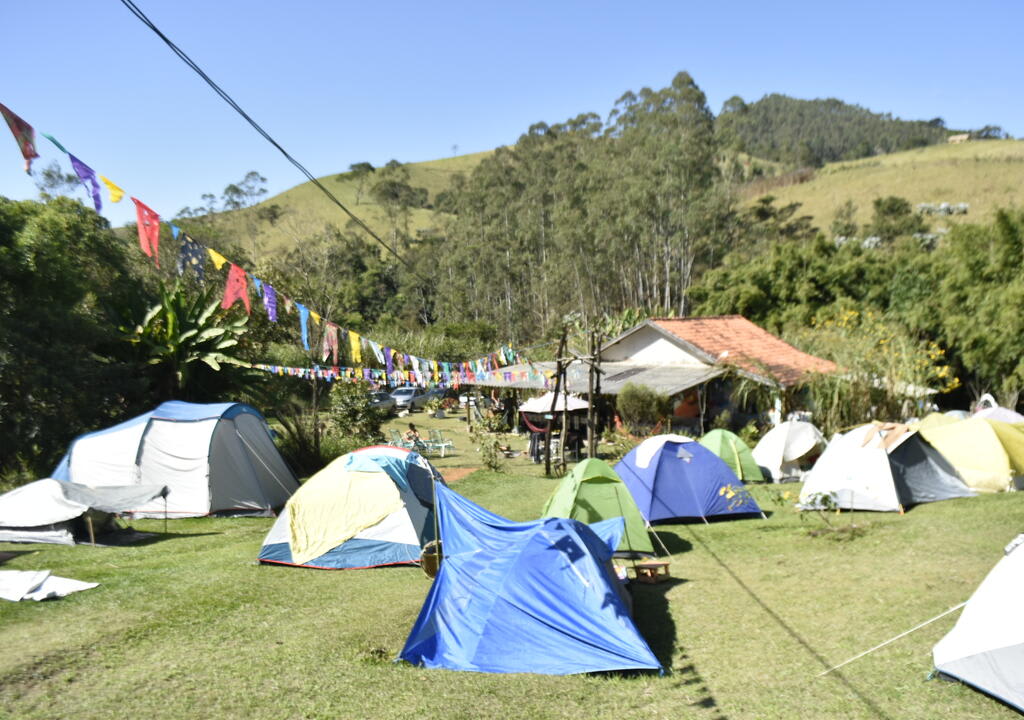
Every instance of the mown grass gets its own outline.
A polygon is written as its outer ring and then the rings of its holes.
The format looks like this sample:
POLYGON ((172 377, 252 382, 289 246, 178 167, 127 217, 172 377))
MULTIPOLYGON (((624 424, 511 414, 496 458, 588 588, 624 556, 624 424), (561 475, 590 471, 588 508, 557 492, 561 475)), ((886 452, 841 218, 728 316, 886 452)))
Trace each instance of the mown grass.
POLYGON ((920 203, 970 203, 968 215, 933 217, 933 227, 947 227, 964 222, 981 223, 990 221, 997 208, 1024 207, 1024 142, 1012 140, 978 141, 954 145, 939 145, 847 162, 830 163, 817 172, 813 180, 802 184, 779 188, 771 191, 781 205, 796 202, 802 203, 800 214, 811 215, 816 226, 826 231, 835 217, 835 212, 849 199, 857 205, 856 222, 863 224, 871 221, 874 199, 893 195, 905 198, 913 205, 920 203))
MULTIPOLYGON (((0 604, 0 718, 216 717, 281 718, 859 718, 1013 718, 1013 712, 962 685, 927 680, 931 647, 956 621, 953 614, 826 677, 815 678, 819 672, 918 623, 967 598, 998 558, 1004 544, 1019 530, 1024 494, 989 496, 920 506, 904 515, 857 513, 851 520, 868 526, 864 536, 846 542, 807 535, 821 521, 774 504, 766 487, 753 488, 770 518, 658 527, 672 554, 672 582, 635 587, 636 622, 667 669, 665 676, 506 676, 424 670, 394 663, 430 584, 418 568, 329 572, 255 565, 255 555, 271 520, 248 518, 172 520, 169 534, 145 546, 112 548, 0 545, 1 550, 33 550, 4 564, 7 569, 49 568, 57 574, 101 583, 100 587, 55 602, 0 604)), ((460 493, 512 519, 535 518, 554 483, 528 468, 508 475, 479 471, 455 484, 460 493)), ((136 521, 138 528, 160 533, 163 521, 136 521)))

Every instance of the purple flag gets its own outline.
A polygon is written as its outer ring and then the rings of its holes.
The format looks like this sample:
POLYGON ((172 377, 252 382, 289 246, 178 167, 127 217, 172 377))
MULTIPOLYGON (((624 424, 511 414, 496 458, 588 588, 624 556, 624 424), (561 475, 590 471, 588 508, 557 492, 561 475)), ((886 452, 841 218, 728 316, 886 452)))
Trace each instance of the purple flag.
POLYGON ((271 322, 277 322, 277 299, 275 289, 268 283, 263 283, 263 301, 268 317, 271 322))
POLYGON ((394 371, 394 365, 392 357, 392 351, 390 347, 383 347, 387 375, 389 378, 394 371))
POLYGON ((78 159, 73 154, 68 153, 73 168, 81 181, 91 192, 97 214, 101 212, 102 206, 100 191, 100 187, 95 172, 88 166, 78 159))

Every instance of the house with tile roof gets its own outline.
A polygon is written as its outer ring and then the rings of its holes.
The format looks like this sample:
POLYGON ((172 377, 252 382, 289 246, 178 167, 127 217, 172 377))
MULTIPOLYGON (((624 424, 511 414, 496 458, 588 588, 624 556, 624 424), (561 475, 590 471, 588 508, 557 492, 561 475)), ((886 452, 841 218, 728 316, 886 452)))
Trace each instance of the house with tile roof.
POLYGON ((681 369, 698 367, 735 368, 750 378, 786 389, 799 384, 811 374, 833 372, 837 368, 832 362, 803 352, 740 315, 680 318, 652 318, 634 327, 606 343, 601 350, 602 361, 655 366, 675 366, 681 369))

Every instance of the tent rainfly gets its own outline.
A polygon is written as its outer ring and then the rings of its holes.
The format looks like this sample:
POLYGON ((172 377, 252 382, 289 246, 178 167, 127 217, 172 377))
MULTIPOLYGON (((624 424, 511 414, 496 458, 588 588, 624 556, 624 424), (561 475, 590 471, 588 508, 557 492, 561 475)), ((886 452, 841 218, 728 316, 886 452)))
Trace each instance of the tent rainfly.
POLYGON ((169 488, 166 503, 161 500, 141 503, 130 510, 135 516, 146 517, 178 517, 201 516, 219 512, 267 514, 283 506, 299 484, 275 447, 265 420, 256 409, 241 403, 197 404, 170 400, 152 411, 109 428, 80 436, 74 440, 52 476, 56 479, 93 487, 140 485, 157 485, 169 488))
POLYGON ((654 549, 647 531, 647 525, 627 487, 611 466, 598 458, 589 458, 577 464, 560 482, 543 508, 541 516, 570 518, 588 524, 616 517, 623 517, 626 530, 615 552, 631 556, 642 554, 653 555, 654 549))
POLYGON ((968 487, 979 492, 998 492, 1011 490, 1018 483, 1024 480, 1024 432, 1018 426, 994 420, 974 416, 964 420, 940 426, 923 427, 920 431, 924 438, 953 465, 968 487))
POLYGON ((351 569, 403 564, 418 564, 422 547, 434 539, 433 483, 444 483, 440 475, 422 456, 410 450, 389 446, 373 446, 340 456, 305 482, 291 498, 267 535, 259 554, 259 562, 325 569, 351 569))
POLYGON ((527 522, 511 522, 473 503, 443 485, 437 485, 437 505, 444 558, 400 656, 409 663, 430 668, 497 673, 534 673, 555 675, 637 669, 659 669, 659 663, 633 623, 611 565, 612 549, 619 545, 623 524, 619 517, 590 526, 571 519, 549 518, 527 522))
POLYGON ((1024 593, 1024 533, 1007 546, 1002 557, 969 599, 953 629, 933 647, 934 666, 942 674, 955 678, 1004 702, 1024 713, 1024 622, 1020 610, 1020 599, 1024 593))
POLYGON ((50 543, 71 545, 90 540, 88 528, 91 524, 93 537, 111 529, 114 514, 123 513, 166 496, 167 491, 165 486, 141 485, 93 488, 47 478, 21 486, 0 496, 0 541, 11 542, 50 543))
POLYGON ((917 433, 902 425, 866 424, 833 438, 810 472, 805 475, 800 500, 802 506, 813 507, 820 505, 821 495, 830 495, 838 508, 880 511, 901 511, 915 504, 975 495, 964 484, 948 461, 917 433))
POLYGON ((743 483, 763 481, 764 477, 760 467, 754 459, 750 448, 740 437, 728 430, 719 428, 710 431, 699 440, 700 444, 713 452, 724 461, 737 476, 743 483))
POLYGON ((753 457, 758 464, 768 469, 774 481, 779 482, 789 479, 797 479, 803 474, 800 465, 801 460, 820 450, 824 449, 826 442, 820 431, 811 423, 800 421, 785 421, 770 430, 758 443, 752 451, 753 457))
POLYGON ((628 453, 614 468, 629 489, 641 513, 649 523, 686 518, 706 518, 714 516, 761 513, 759 506, 750 495, 736 497, 735 490, 744 485, 723 461, 709 450, 690 438, 679 435, 660 435, 649 438, 628 453))

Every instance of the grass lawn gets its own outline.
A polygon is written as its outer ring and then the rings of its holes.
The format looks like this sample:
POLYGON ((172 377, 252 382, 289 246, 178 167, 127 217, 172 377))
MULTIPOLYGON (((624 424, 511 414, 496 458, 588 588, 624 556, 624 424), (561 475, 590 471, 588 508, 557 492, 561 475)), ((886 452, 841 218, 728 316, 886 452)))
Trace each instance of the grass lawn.
MULTIPOLYGON (((104 548, 0 544, 0 550, 31 551, 5 563, 7 569, 51 569, 55 574, 101 583, 99 587, 57 601, 0 605, 0 718, 488 718, 1011 718, 1017 714, 963 685, 925 680, 931 668, 930 647, 955 623, 955 613, 826 677, 816 674, 966 599, 999 558, 1002 548, 1021 528, 1024 492, 922 505, 904 515, 856 513, 854 522, 869 524, 865 535, 845 542, 806 534, 819 524, 771 502, 768 488, 753 488, 770 518, 658 527, 672 554, 672 582, 635 587, 636 622, 667 670, 665 676, 506 676, 425 670, 394 663, 430 584, 417 567, 333 572, 256 565, 254 559, 271 519, 177 519, 157 541, 136 547, 104 548)), ((456 490, 513 520, 535 518, 553 485, 530 461, 516 458, 502 475, 480 470, 456 482, 456 490)), ((480 465, 457 419, 432 420, 417 412, 414 423, 443 425, 456 444, 457 455, 437 461, 445 469, 480 465)), ((139 529, 160 532, 163 522, 135 521, 139 529)))

